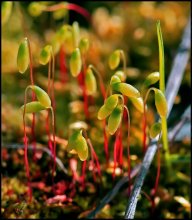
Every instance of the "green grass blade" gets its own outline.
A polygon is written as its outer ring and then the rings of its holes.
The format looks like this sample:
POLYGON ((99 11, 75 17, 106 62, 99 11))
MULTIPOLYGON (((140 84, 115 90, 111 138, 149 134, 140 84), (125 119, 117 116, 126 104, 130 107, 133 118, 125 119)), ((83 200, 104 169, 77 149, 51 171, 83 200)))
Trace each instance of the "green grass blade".
MULTIPOLYGON (((159 70, 160 76, 159 87, 161 91, 165 94, 165 72, 164 55, 164 50, 163 39, 161 30, 160 21, 158 21, 157 24, 157 34, 158 38, 159 52, 159 70)), ((167 129, 167 122, 166 117, 162 117, 162 132, 163 148, 165 152, 165 159, 168 166, 169 168, 170 166, 170 162, 169 158, 170 158, 168 142, 167 129)))

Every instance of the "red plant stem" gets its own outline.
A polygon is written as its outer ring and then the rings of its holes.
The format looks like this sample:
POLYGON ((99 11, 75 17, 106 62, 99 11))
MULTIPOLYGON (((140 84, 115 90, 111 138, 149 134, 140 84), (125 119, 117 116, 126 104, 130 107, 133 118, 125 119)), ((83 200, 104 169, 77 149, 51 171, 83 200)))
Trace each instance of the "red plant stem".
POLYGON ((157 173, 154 187, 152 191, 152 202, 153 200, 152 207, 152 213, 154 212, 155 206, 155 197, 158 187, 159 180, 160 176, 161 164, 161 155, 159 146, 158 145, 157 154, 157 173))
POLYGON ((60 79, 62 83, 65 83, 68 79, 67 72, 66 59, 65 55, 64 46, 62 45, 60 49, 60 55, 59 53, 60 63, 59 61, 60 67, 60 79))
POLYGON ((27 153, 28 146, 28 142, 26 132, 25 120, 26 104, 27 99, 26 95, 26 91, 25 90, 24 105, 23 120, 24 136, 24 147, 25 145, 24 152, 24 159, 26 171, 27 181, 28 189, 29 203, 31 203, 32 199, 32 191, 30 182, 30 178, 29 167, 27 153))
POLYGON ((131 168, 130 153, 130 140, 129 142, 130 137, 129 139, 130 133, 130 117, 128 108, 124 105, 124 109, 126 110, 127 116, 127 144, 128 160, 128 180, 129 178, 128 185, 128 196, 130 196, 131 190, 131 180, 130 182, 131 178, 131 168))
POLYGON ((95 151, 91 142, 90 139, 87 139, 87 142, 91 149, 91 151, 94 161, 95 159, 97 170, 101 181, 101 171, 99 161, 95 151))
POLYGON ((56 168, 56 147, 55 132, 55 114, 53 108, 49 108, 51 109, 52 117, 52 125, 53 139, 53 145, 54 143, 53 150, 53 154, 54 160, 52 174, 53 191, 55 191, 54 186, 54 175, 56 168))
MULTIPOLYGON (((55 115, 56 105, 55 99, 54 88, 54 78, 55 64, 55 59, 54 54, 52 49, 52 71, 51 72, 52 78, 51 82, 52 81, 51 89, 51 93, 52 103, 54 113, 55 115)), ((54 119, 55 120, 55 116, 54 119)), ((54 122, 55 125, 55 121, 54 122)))
MULTIPOLYGON (((36 145, 35 130, 35 113, 33 113, 32 116, 32 122, 31 133, 32 137, 33 153, 33 159, 36 160, 36 145)), ((34 85, 33 72, 32 54, 31 49, 30 43, 27 37, 27 41, 29 53, 30 67, 30 77, 31 85, 34 85)), ((36 100, 35 99, 35 94, 33 90, 32 92, 32 101, 36 100)))
POLYGON ((84 109, 87 120, 89 118, 88 103, 88 97, 85 84, 85 79, 86 71, 87 67, 86 66, 85 59, 86 58, 82 57, 83 63, 83 84, 82 86, 83 90, 84 104, 84 109))
POLYGON ((83 71, 81 71, 77 77, 78 81, 79 84, 82 89, 83 89, 83 82, 84 76, 83 75, 83 71))
POLYGON ((56 145, 55 136, 56 122, 55 115, 56 105, 55 101, 54 86, 54 76, 55 64, 55 60, 53 50, 52 51, 52 60, 51 65, 52 63, 51 74, 51 79, 52 77, 51 83, 52 81, 51 88, 51 99, 53 108, 51 109, 52 111, 52 120, 53 136, 53 154, 54 158, 53 171, 52 179, 53 185, 54 187, 54 175, 56 168, 56 145))
POLYGON ((84 190, 85 186, 85 179, 86 165, 86 161, 87 160, 83 161, 82 166, 82 173, 81 178, 83 190, 84 190))
POLYGON ((115 178, 115 174, 117 159, 118 146, 119 136, 119 129, 116 133, 115 141, 114 146, 114 152, 113 153, 114 159, 113 174, 112 175, 114 181, 115 178))
POLYGON ((146 138, 147 140, 146 129, 147 124, 146 121, 146 113, 145 104, 144 102, 144 106, 143 119, 143 147, 142 152, 143 150, 143 156, 146 151, 146 138))
POLYGON ((89 12, 80 6, 72 3, 62 4, 64 3, 60 3, 52 6, 48 6, 45 10, 44 8, 44 11, 54 11, 62 9, 66 9, 75 11, 85 17, 89 23, 91 20, 91 16, 89 12))
POLYGON ((94 168, 94 158, 92 148, 91 151, 91 164, 93 167, 92 173, 94 182, 96 183, 96 178, 97 180, 96 176, 96 172, 94 168))
MULTIPOLYGON (((47 112, 46 125, 46 130, 48 137, 48 145, 51 152, 53 155, 53 148, 50 134, 50 130, 49 119, 49 111, 47 112)), ((49 61, 48 72, 48 85, 47 92, 50 97, 50 85, 51 71, 51 61, 49 61)))
POLYGON ((104 149, 106 158, 107 166, 109 163, 109 157, 108 144, 108 140, 106 130, 106 119, 104 119, 103 122, 103 128, 104 142, 104 149))
POLYGON ((120 131, 119 142, 120 146, 118 147, 120 148, 119 153, 119 165, 122 170, 123 162, 123 150, 122 135, 122 129, 120 126, 120 131))

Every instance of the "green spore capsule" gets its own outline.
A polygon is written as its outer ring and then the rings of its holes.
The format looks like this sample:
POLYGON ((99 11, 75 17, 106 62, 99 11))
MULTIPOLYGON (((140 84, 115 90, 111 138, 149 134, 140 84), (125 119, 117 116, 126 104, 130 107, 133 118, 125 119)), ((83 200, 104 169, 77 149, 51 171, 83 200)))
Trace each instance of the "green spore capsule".
POLYGON ((118 66, 120 62, 120 51, 118 50, 116 50, 110 55, 108 63, 110 68, 113 70, 118 67, 118 66))
POLYGON ((159 81, 160 77, 160 76, 159 72, 154 72, 150 74, 149 74, 146 79, 145 78, 144 85, 145 87, 149 87, 150 85, 154 84, 159 81))
POLYGON ((34 91, 36 95, 38 100, 41 104, 43 106, 46 108, 52 107, 51 106, 51 101, 48 95, 44 90, 39 87, 35 85, 30 85, 29 88, 30 88, 34 91))
POLYGON ((70 59, 70 70, 73 77, 77 77, 78 76, 80 72, 82 67, 82 63, 81 56, 79 48, 76 48, 73 52, 70 59))
POLYGON ((29 54, 28 45, 27 38, 25 38, 21 43, 18 50, 17 59, 17 64, 19 71, 19 72, 23 74, 27 69, 29 65, 29 54))
MULTIPOLYGON (((25 113, 36 113, 40 111, 47 109, 42 105, 41 104, 39 101, 32 101, 34 102, 27 103, 25 109, 25 113)), ((24 106, 24 105, 20 107, 22 108, 20 108, 23 113, 24 109, 24 106)))
POLYGON ((156 122, 158 123, 154 123, 151 127, 149 131, 150 136, 152 139, 155 138, 159 133, 160 135, 161 129, 162 131, 162 126, 160 122, 156 122))
POLYGON ((136 88, 129 84, 123 83, 114 83, 116 84, 112 84, 112 89, 116 91, 120 92, 124 95, 129 97, 133 97, 137 98, 140 97, 140 93, 139 92, 136 88))
POLYGON ((79 43, 80 34, 80 30, 79 25, 77 21, 73 22, 72 26, 72 30, 74 45, 74 47, 77 47, 79 43))
POLYGON ((88 155, 88 148, 86 140, 82 135, 82 130, 78 131, 80 130, 76 131, 70 136, 67 147, 67 150, 70 151, 74 149, 77 153, 81 161, 85 161, 87 159, 88 155))
POLYGON ((112 85, 116 83, 120 83, 121 81, 119 77, 119 76, 114 75, 111 77, 110 84, 111 85, 112 85))
POLYGON ((1 4, 1 22, 3 26, 8 20, 11 14, 13 2, 9 1, 3 1, 1 4))
POLYGON ((85 55, 88 51, 89 49, 89 40, 86 38, 82 38, 79 43, 79 47, 81 54, 85 55))
POLYGON ((120 124, 122 118, 123 112, 123 107, 122 105, 118 105, 112 112, 108 120, 108 130, 111 136, 112 135, 117 131, 117 130, 120 124))
POLYGON ((137 98, 133 97, 131 97, 129 98, 136 109, 142 113, 144 112, 144 103, 142 98, 141 97, 137 98))
POLYGON ((159 115, 161 116, 159 117, 166 117, 168 111, 167 102, 165 97, 161 90, 157 89, 155 89, 155 105, 159 115))
POLYGON ((97 88, 97 86, 96 79, 91 68, 88 68, 86 72, 85 81, 86 90, 88 95, 92 95, 96 92, 97 88))
POLYGON ((124 82, 126 78, 126 76, 124 72, 119 70, 120 71, 116 71, 114 75, 118 77, 120 77, 118 78, 122 81, 120 82, 124 82))
POLYGON ((46 8, 46 6, 37 2, 33 2, 29 4, 28 9, 29 12, 31 16, 36 17, 40 16, 45 8, 46 8))
POLYGON ((60 44, 64 43, 64 42, 67 38, 72 36, 71 31, 72 33, 72 27, 70 25, 66 24, 62 26, 56 33, 57 38, 60 43, 60 44))
POLYGON ((98 116, 97 116, 99 120, 102 120, 109 116, 117 105, 118 103, 118 95, 114 94, 107 98, 103 106, 99 109, 98 116))
POLYGON ((52 46, 48 45, 44 47, 41 51, 39 59, 39 63, 43 65, 45 65, 50 61, 51 57, 52 46))

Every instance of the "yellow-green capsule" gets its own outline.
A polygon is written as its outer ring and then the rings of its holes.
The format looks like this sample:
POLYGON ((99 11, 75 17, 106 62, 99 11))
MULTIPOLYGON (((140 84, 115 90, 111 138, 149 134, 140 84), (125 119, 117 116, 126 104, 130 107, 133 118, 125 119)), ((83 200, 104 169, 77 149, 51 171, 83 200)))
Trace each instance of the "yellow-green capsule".
POLYGON ((155 105, 159 115, 161 116, 159 117, 166 117, 168 111, 166 98, 165 97, 161 90, 157 89, 155 89, 155 105))
POLYGON ((78 75, 80 72, 82 67, 82 63, 81 56, 79 48, 76 48, 73 52, 70 59, 70 70, 73 77, 79 76, 78 75))
POLYGON ((1 22, 3 26, 8 20, 11 14, 13 2, 9 1, 3 1, 1 4, 1 22))
POLYGON ((123 82, 124 82, 126 78, 126 76, 124 72, 119 70, 120 71, 116 71, 114 75, 119 77, 122 83, 123 82))
POLYGON ((43 65, 45 65, 49 62, 51 58, 52 46, 48 45, 46 45, 41 51, 39 59, 39 63, 43 65))
POLYGON ((29 10, 30 15, 36 17, 42 14, 43 10, 47 7, 46 6, 37 2, 34 2, 30 3, 28 7, 28 12, 29 10))
POLYGON ((80 30, 79 25, 77 21, 73 22, 72 26, 72 30, 74 45, 74 47, 77 47, 79 43, 80 34, 80 30))
POLYGON ((89 40, 86 38, 82 38, 79 43, 79 47, 81 54, 85 55, 88 51, 89 49, 89 40))
POLYGON ((96 92, 97 88, 97 86, 96 79, 91 68, 88 68, 86 72, 85 81, 86 90, 88 95, 92 95, 96 92))
POLYGON ((158 123, 154 123, 151 127, 149 131, 150 137, 153 139, 154 138, 159 134, 160 134, 162 127, 160 122, 156 122, 158 123))
MULTIPOLYGON (((34 101, 26 104, 25 113, 34 113, 38 112, 42 110, 43 110, 47 109, 42 105, 41 104, 39 101, 34 101)), ((24 111, 24 105, 19 108, 23 111, 22 112, 24 111)))
POLYGON ((112 135, 117 131, 117 130, 120 124, 122 118, 123 112, 123 107, 122 105, 118 105, 112 112, 108 120, 108 130, 111 136, 112 135))
POLYGON ((116 50, 110 55, 109 59, 108 64, 109 62, 109 67, 113 70, 118 67, 118 66, 120 62, 120 51, 118 50, 116 50))
POLYGON ((131 97, 129 98, 136 109, 142 113, 144 112, 144 103, 142 97, 137 98, 133 97, 131 97))
POLYGON ((39 87, 35 85, 30 85, 29 88, 30 88, 34 91, 36 95, 38 100, 41 104, 42 105, 47 108, 51 107, 51 101, 48 95, 44 90, 39 87))
POLYGON ((72 33, 72 27, 70 25, 66 24, 62 26, 56 33, 56 35, 58 40, 61 44, 65 42, 64 41, 70 36, 71 38, 72 34, 71 31, 72 33))
POLYGON ((125 83, 114 83, 116 84, 112 84, 112 89, 116 91, 120 92, 124 95, 129 97, 133 97, 137 98, 140 97, 140 93, 139 92, 136 88, 129 84, 125 83))
POLYGON ((17 65, 20 73, 24 73, 27 69, 29 64, 29 54, 28 45, 27 38, 25 38, 21 43, 18 50, 17 59, 17 65))
POLYGON ((109 116, 117 105, 118 103, 118 95, 114 94, 107 98, 103 106, 99 109, 98 116, 97 116, 99 120, 102 120, 109 116))
POLYGON ((145 78, 144 85, 145 87, 149 87, 150 85, 154 84, 159 81, 160 76, 159 72, 154 72, 150 74, 149 74, 146 79, 145 78))
POLYGON ((115 75, 114 74, 111 78, 110 83, 110 85, 112 85, 116 83, 120 83, 121 81, 119 77, 115 75))
POLYGON ((82 131, 80 129, 80 131, 78 130, 73 133, 69 139, 67 147, 67 150, 70 151, 74 149, 77 153, 81 161, 85 161, 87 159, 88 155, 88 148, 86 140, 82 135, 82 131))

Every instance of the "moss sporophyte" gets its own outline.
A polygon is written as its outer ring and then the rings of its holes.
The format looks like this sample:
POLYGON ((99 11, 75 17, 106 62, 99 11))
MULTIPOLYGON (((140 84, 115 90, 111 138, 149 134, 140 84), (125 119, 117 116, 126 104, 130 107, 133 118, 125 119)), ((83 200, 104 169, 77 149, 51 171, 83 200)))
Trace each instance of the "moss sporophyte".
MULTIPOLYGON (((77 79, 82 92, 82 96, 84 104, 84 114, 86 122, 90 123, 91 113, 89 106, 95 102, 88 101, 96 97, 98 91, 102 94, 103 104, 98 110, 97 118, 103 121, 103 140, 107 166, 108 168, 110 158, 108 146, 108 137, 115 136, 113 152, 113 167, 112 178, 115 179, 117 167, 120 167, 121 173, 125 169, 123 161, 124 146, 123 137, 126 131, 127 164, 128 182, 128 193, 130 196, 131 190, 130 128, 131 123, 129 110, 127 106, 128 99, 133 105, 143 116, 143 154, 147 149, 147 139, 148 135, 146 131, 147 127, 146 116, 147 109, 146 105, 149 94, 154 91, 154 100, 157 113, 160 117, 159 121, 154 123, 149 130, 149 135, 152 140, 158 138, 158 145, 162 138, 166 161, 169 157, 167 141, 167 126, 166 122, 167 110, 167 104, 164 92, 164 58, 162 34, 161 35, 160 23, 157 24, 157 29, 159 48, 159 60, 160 58, 159 70, 148 75, 143 84, 141 95, 137 88, 127 82, 126 55, 122 49, 117 49, 112 52, 108 60, 108 64, 112 73, 107 91, 100 73, 94 65, 88 63, 88 54, 90 47, 89 38, 85 37, 81 38, 80 29, 78 22, 73 22, 71 26, 67 24, 63 25, 55 32, 50 44, 45 45, 42 49, 39 55, 39 63, 48 66, 48 83, 46 91, 38 86, 34 83, 32 57, 29 39, 25 38, 21 43, 18 50, 17 65, 20 73, 25 73, 30 66, 30 85, 25 88, 24 104, 21 108, 23 116, 24 138, 24 157, 28 187, 29 201, 31 202, 32 198, 32 194, 29 165, 27 152, 28 148, 28 141, 26 129, 26 114, 33 114, 31 131, 33 145, 35 146, 35 135, 34 131, 35 125, 35 114, 47 109, 46 126, 46 130, 48 137, 48 144, 53 160, 52 175, 53 189, 54 191, 54 177, 56 174, 56 155, 55 116, 56 104, 54 90, 55 55, 59 52, 60 64, 60 72, 62 72, 63 82, 67 80, 67 67, 69 67, 72 78, 77 79), (27 103, 28 90, 32 90, 32 101, 27 103), (160 88, 150 87, 159 81, 160 81, 160 88), (50 121, 49 115, 51 110, 52 121, 50 121), (50 130, 50 122, 52 126, 52 133, 50 130), (51 139, 51 133, 54 135, 51 139)), ((76 154, 75 158, 81 160, 81 175, 80 180, 81 186, 85 187, 85 182, 87 163, 92 164, 92 173, 94 181, 97 182, 97 174, 102 182, 101 171, 99 160, 92 143, 85 129, 75 129, 69 132, 69 137, 65 152, 76 154)), ((61 3, 51 6, 38 2, 34 2, 29 4, 29 12, 34 16, 39 16, 45 11, 54 12, 61 10, 74 10, 89 18, 89 13, 77 5, 70 3, 61 3)), ((160 148, 158 147, 157 161, 158 161, 156 181, 151 198, 153 210, 154 208, 154 198, 157 190, 160 173, 160 148)), ((4 23, 8 19, 12 5, 4 5, 4 23)), ((73 173, 72 176, 77 182, 78 180, 75 169, 72 169, 73 173)), ((57 14, 55 18, 60 15, 57 14)))
POLYGON ((88 145, 90 149, 91 159, 91 164, 95 166, 93 169, 93 176, 95 183, 96 181, 96 172, 98 173, 100 180, 101 181, 102 181, 101 176, 101 171, 99 161, 96 153, 93 147, 91 140, 88 138, 87 133, 85 129, 78 129, 74 131, 73 132, 69 139, 67 147, 67 151, 70 152, 77 153, 78 156, 81 161, 83 161, 81 183, 84 189, 85 185, 85 181, 86 167, 86 162, 89 157, 89 154, 88 145))
MULTIPOLYGON (((24 144, 25 148, 24 155, 26 170, 26 174, 28 179, 29 195, 29 200, 31 203, 32 197, 32 190, 30 184, 30 176, 28 160, 27 154, 28 142, 26 131, 25 114, 29 113, 33 113, 33 114, 43 110, 50 109, 52 114, 52 118, 53 134, 54 138, 55 139, 54 130, 54 114, 53 109, 51 105, 51 101, 48 95, 44 90, 39 87, 35 85, 29 85, 26 89, 25 91, 24 104, 21 108, 21 109, 23 113, 23 118, 24 136, 24 144), (27 102, 27 91, 30 89, 32 89, 36 95, 38 101, 33 101, 29 103, 25 103, 27 102)), ((54 162, 55 160, 55 149, 54 151, 54 162)), ((54 140, 54 141, 55 144, 55 140, 54 140)))
MULTIPOLYGON (((47 92, 50 97, 51 95, 51 101, 52 99, 54 114, 56 109, 56 107, 55 103, 54 86, 54 78, 55 62, 53 48, 51 45, 46 45, 41 51, 39 58, 39 63, 43 65, 47 65, 48 63, 48 83, 47 92)), ((49 111, 47 112, 46 125, 46 129, 48 137, 48 145, 50 150, 54 155, 54 148, 52 145, 52 144, 49 125, 49 111)), ((54 125, 55 127, 55 123, 54 121, 54 125)))
MULTIPOLYGON (((126 105, 125 106, 125 101, 124 96, 131 98, 133 103, 135 98, 135 100, 140 99, 136 103, 137 108, 139 108, 141 112, 143 108, 140 93, 136 88, 129 84, 125 83, 126 77, 126 62, 124 52, 121 50, 115 50, 109 58, 109 65, 111 69, 117 68, 120 63, 120 56, 122 56, 124 64, 123 68, 124 72, 119 70, 111 77, 110 84, 110 90, 114 93, 107 98, 104 103, 101 107, 98 112, 98 119, 103 120, 108 117, 107 131, 112 135, 116 134, 116 137, 114 145, 114 155, 113 153, 114 158, 113 179, 115 178, 115 174, 117 162, 122 169, 123 148, 121 128, 122 126, 122 120, 124 112, 126 113, 127 117, 126 116, 127 122, 127 141, 128 163, 128 178, 130 179, 131 168, 130 157, 130 149, 129 147, 130 143, 129 139, 130 127, 130 116, 129 111, 126 105)), ((130 180, 129 182, 128 192, 130 196, 131 189, 130 184, 130 180)))

